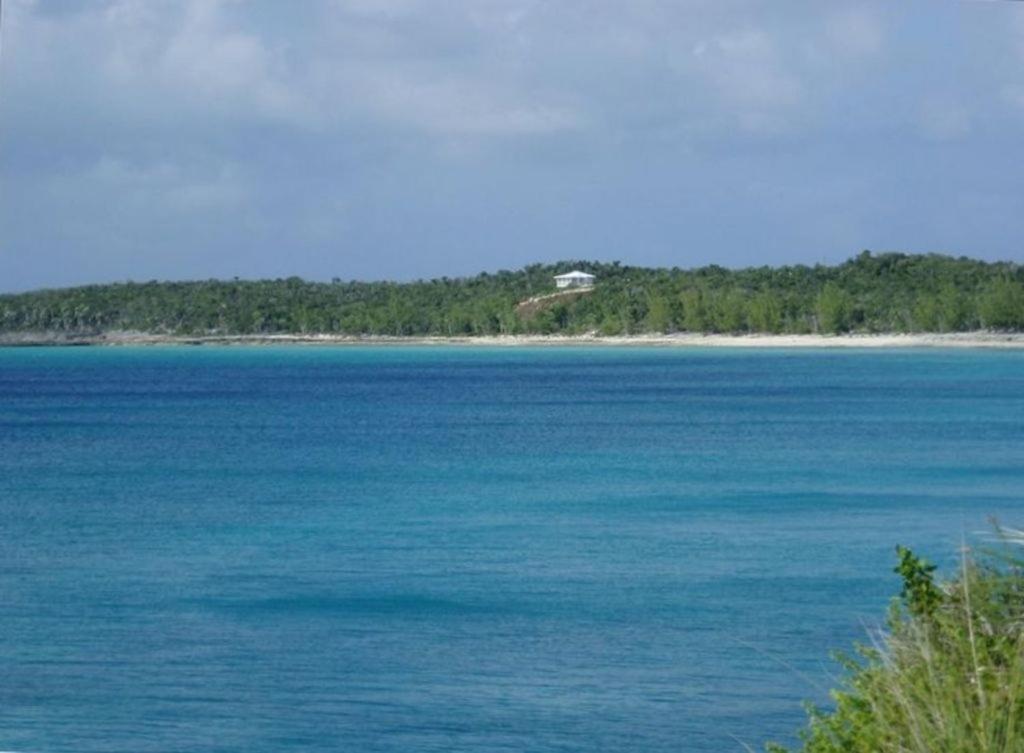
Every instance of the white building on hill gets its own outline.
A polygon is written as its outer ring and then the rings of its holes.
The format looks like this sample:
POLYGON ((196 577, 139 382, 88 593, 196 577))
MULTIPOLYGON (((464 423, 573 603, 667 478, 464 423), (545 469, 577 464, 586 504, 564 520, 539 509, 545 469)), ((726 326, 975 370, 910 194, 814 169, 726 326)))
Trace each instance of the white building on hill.
POLYGON ((557 288, 561 289, 564 288, 593 287, 595 280, 595 276, 578 270, 575 270, 565 274, 554 276, 557 288))

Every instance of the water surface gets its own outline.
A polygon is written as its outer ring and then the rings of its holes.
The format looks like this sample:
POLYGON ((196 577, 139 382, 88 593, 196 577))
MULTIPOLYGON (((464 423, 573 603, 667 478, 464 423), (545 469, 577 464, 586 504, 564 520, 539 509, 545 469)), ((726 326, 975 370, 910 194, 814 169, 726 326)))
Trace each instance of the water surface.
POLYGON ((1024 524, 1024 353, 982 351, 750 351, 661 349, 257 348, 0 349, 0 748, 24 751, 651 751, 722 752, 789 736, 802 722, 801 699, 822 700, 836 670, 826 656, 878 623, 897 583, 891 572, 894 544, 909 544, 949 566, 963 536, 985 528, 988 515, 1024 524))

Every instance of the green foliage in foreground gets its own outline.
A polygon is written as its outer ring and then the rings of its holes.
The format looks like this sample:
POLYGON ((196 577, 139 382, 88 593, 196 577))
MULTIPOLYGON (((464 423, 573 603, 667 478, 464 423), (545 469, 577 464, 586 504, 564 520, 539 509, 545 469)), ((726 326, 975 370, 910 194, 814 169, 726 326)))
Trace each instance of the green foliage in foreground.
MULTIPOLYGON (((833 693, 835 711, 810 710, 810 724, 803 734, 803 753, 1019 753, 1024 750, 1024 575, 1017 560, 993 555, 980 559, 965 557, 960 575, 941 585, 932 580, 934 567, 900 547, 897 571, 905 581, 901 599, 891 609, 887 630, 874 645, 857 647, 857 658, 840 658, 848 673, 842 687, 833 693)), ((769 753, 785 753, 785 748, 769 745, 769 753)))
POLYGON ((457 279, 446 278, 400 284, 385 282, 308 282, 300 279, 125 283, 0 295, 0 332, 51 332, 73 334, 131 331, 188 335, 219 334, 331 333, 352 335, 447 336, 537 333, 598 333, 608 335, 677 331, 739 333, 950 332, 985 329, 1024 330, 1024 267, 937 255, 863 254, 840 265, 768 267, 729 270, 715 265, 696 269, 655 269, 575 261, 457 279), (523 312, 516 303, 555 291, 552 276, 577 267, 597 275, 596 289, 587 294, 546 301, 523 312))

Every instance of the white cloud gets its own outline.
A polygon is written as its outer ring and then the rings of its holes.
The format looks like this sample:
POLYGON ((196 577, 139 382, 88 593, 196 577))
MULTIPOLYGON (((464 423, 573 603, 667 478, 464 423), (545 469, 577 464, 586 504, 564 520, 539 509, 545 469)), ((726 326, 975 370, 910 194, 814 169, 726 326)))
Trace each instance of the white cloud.
MULTIPOLYGON (((451 249, 451 227, 468 227, 475 212, 488 249, 500 224, 512 253, 529 254, 560 232, 584 234, 599 245, 629 228, 650 228, 650 242, 674 249, 690 228, 713 239, 734 214, 735 187, 754 170, 769 176, 780 217, 806 214, 807 196, 836 196, 826 177, 862 171, 866 185, 895 185, 927 161, 908 159, 891 171, 893 155, 923 139, 962 141, 956 149, 934 149, 942 164, 928 166, 928 185, 940 171, 1004 167, 1024 110, 1024 5, 1017 3, 938 5, 928 0, 838 0, 792 3, 745 0, 551 0, 4 0, 5 24, 0 70, 0 177, 19 188, 0 224, 7 247, 25 252, 47 242, 39 233, 65 233, 53 242, 106 254, 110 235, 122 234, 124 248, 167 246, 184 233, 198 254, 215 256, 226 242, 279 259, 282 239, 303 228, 334 255, 339 237, 350 247, 409 249, 433 244, 438 258, 451 249), (970 147, 982 156, 955 166, 970 147), (719 185, 719 199, 708 198, 707 185, 719 185)), ((789 227, 780 227, 777 245, 803 242, 789 227)), ((914 226, 930 224, 919 211, 914 226)))
POLYGON ((879 14, 869 7, 848 7, 829 13, 825 20, 825 33, 830 49, 851 57, 869 57, 877 54, 883 49, 885 38, 885 29, 879 14))
POLYGON ((183 105, 231 114, 235 117, 260 117, 303 125, 315 119, 315 112, 294 84, 294 73, 288 68, 282 45, 272 45, 260 35, 233 26, 223 10, 236 3, 231 0, 190 0, 183 6, 163 6, 138 0, 116 0, 105 11, 102 33, 109 42, 103 68, 114 85, 129 87, 150 97, 164 95, 183 105))
MULTIPOLYGON (((311 0, 294 13, 282 13, 275 4, 244 3, 237 0, 110 0, 48 26, 25 0, 18 0, 24 16, 36 16, 37 57, 56 59, 61 46, 86 48, 97 72, 80 89, 115 106, 126 128, 134 118, 142 128, 177 123, 279 124, 322 133, 415 132, 437 139, 539 138, 547 135, 601 129, 623 135, 640 122, 646 133, 678 134, 696 131, 769 135, 808 129, 817 93, 842 86, 841 71, 809 63, 782 24, 742 3, 654 0, 620 7, 571 2, 548 4, 532 0, 483 0, 467 4, 404 0, 311 0), (832 86, 819 80, 827 76, 839 82, 832 86)), ((869 55, 882 45, 882 23, 866 8, 817 13, 800 22, 804 37, 847 55, 869 55)))
POLYGON ((710 84, 717 99, 732 113, 743 128, 757 132, 783 130, 792 124, 790 115, 805 98, 804 86, 798 77, 787 68, 775 39, 763 29, 745 29, 715 36, 697 43, 692 50, 698 70, 710 84))
POLYGON ((353 66, 344 71, 341 87, 348 97, 348 105, 363 110, 363 115, 389 125, 451 136, 494 136, 539 135, 574 129, 583 126, 584 118, 570 107, 557 103, 549 103, 509 86, 491 83, 449 72, 429 75, 408 67, 378 66, 361 68, 353 66))
POLYGON ((370 18, 384 18, 388 19, 406 16, 423 11, 423 3, 419 0, 334 0, 333 5, 343 13, 370 18))

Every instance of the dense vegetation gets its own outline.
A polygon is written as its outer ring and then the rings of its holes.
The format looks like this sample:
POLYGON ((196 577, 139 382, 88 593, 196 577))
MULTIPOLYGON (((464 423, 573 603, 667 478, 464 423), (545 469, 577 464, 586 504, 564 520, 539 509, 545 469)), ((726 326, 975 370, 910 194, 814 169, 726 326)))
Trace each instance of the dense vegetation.
POLYGON ((186 334, 333 333, 359 335, 459 335, 596 332, 607 335, 647 332, 804 333, 1024 330, 1024 268, 1012 263, 993 263, 935 255, 863 254, 838 266, 765 267, 730 270, 715 265, 692 270, 644 268, 575 261, 457 279, 446 278, 408 283, 282 280, 119 283, 0 296, 0 332, 55 332, 85 334, 115 331, 186 334), (573 268, 592 272, 599 279, 593 292, 583 295, 547 299, 523 312, 516 303, 554 291, 552 276, 573 268))
MULTIPOLYGON (((1024 750, 1024 579, 1023 562, 1005 552, 978 558, 965 557, 960 575, 947 583, 935 583, 932 566, 901 547, 897 569, 904 581, 902 596, 890 612, 887 631, 870 645, 858 647, 858 658, 843 659, 848 674, 841 689, 833 693, 835 708, 830 712, 812 709, 809 725, 803 735, 802 753, 1019 753, 1024 750)), ((785 753, 784 747, 768 746, 769 753, 785 753)))

